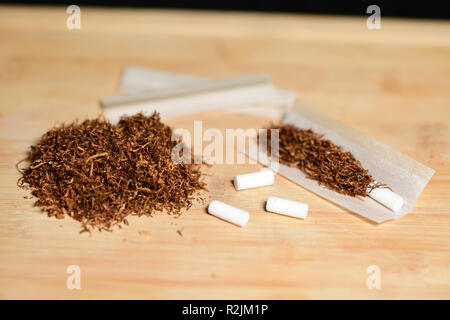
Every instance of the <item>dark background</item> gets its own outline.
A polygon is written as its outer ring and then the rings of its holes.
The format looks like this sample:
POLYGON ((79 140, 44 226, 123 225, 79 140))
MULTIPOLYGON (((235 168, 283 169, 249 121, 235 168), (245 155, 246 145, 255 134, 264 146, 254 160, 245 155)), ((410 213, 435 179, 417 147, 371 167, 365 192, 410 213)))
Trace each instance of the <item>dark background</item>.
POLYGON ((52 4, 67 5, 74 4, 78 5, 136 7, 166 8, 179 9, 233 10, 246 11, 275 12, 307 13, 320 14, 355 15, 367 15, 366 10, 369 5, 375 4, 381 7, 381 16, 416 18, 450 19, 450 0, 442 1, 435 1, 431 0, 423 1, 385 1, 369 0, 371 1, 355 0, 343 1, 333 0, 298 0, 284 1, 270 0, 248 1, 217 1, 213 0, 205 1, 178 1, 168 0, 164 1, 124 0, 111 0, 87 1, 83 0, 63 1, 58 0, 40 1, 0 1, 0 3, 21 4, 52 4))

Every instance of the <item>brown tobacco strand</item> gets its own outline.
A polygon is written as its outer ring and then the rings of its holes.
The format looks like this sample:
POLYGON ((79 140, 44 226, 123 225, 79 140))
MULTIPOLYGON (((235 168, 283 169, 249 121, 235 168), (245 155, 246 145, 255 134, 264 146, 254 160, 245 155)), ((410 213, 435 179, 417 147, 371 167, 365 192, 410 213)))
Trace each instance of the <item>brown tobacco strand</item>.
MULTIPOLYGON (((360 196, 367 196, 369 191, 379 187, 388 187, 380 183, 370 186, 375 181, 367 170, 363 168, 360 162, 349 152, 334 144, 311 130, 300 129, 292 125, 280 125, 282 126, 271 125, 268 129, 279 129, 279 159, 280 163, 293 167, 297 167, 304 172, 312 179, 316 180, 328 188, 343 194, 355 197, 360 196)), ((270 152, 271 130, 268 130, 268 152, 270 152)))
POLYGON ((56 127, 47 132, 36 145, 32 146, 28 154, 29 166, 21 171, 22 175, 17 184, 23 188, 31 188, 32 194, 38 198, 34 205, 40 207, 51 217, 62 218, 68 216, 82 223, 82 232, 95 229, 109 231, 113 226, 128 225, 127 215, 146 216, 152 215, 156 211, 165 211, 170 214, 179 214, 181 209, 188 208, 192 205, 194 193, 204 188, 199 165, 177 164, 172 162, 171 154, 173 147, 180 141, 171 141, 172 130, 161 122, 158 114, 154 113, 150 118, 140 114, 130 117, 122 118, 116 126, 102 118, 56 127))

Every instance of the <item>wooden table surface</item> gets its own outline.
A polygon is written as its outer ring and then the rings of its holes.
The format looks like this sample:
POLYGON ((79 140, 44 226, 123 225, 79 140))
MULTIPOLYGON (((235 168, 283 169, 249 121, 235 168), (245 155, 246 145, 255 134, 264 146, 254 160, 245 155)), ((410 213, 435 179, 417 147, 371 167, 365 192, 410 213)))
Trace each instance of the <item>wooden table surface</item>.
MULTIPOLYGON (((0 298, 75 298, 188 298, 234 299, 375 298, 450 298, 450 22, 382 19, 382 30, 367 30, 365 17, 342 17, 251 13, 105 9, 81 8, 81 30, 66 29, 67 14, 64 7, 20 7, 0 6, 0 298), (32 206, 33 200, 23 198, 29 193, 17 188, 16 162, 23 158, 28 147, 55 124, 96 116, 100 111, 99 98, 115 94, 121 70, 128 64, 218 79, 258 72, 270 72, 277 87, 294 90, 302 101, 437 170, 411 213, 399 220, 375 225, 339 208, 279 176, 272 187, 236 193, 230 182, 234 174, 256 170, 258 165, 220 165, 209 168, 207 201, 214 198, 238 204, 252 213, 250 223, 242 229, 207 215, 202 202, 176 220, 162 213, 153 218, 130 219, 130 226, 111 233, 78 234, 79 224, 70 219, 52 220, 32 206), (272 194, 309 202, 310 215, 303 221, 267 213, 263 209, 264 198, 272 194), (81 290, 69 290, 66 285, 68 265, 79 265, 81 272, 81 290), (381 288, 369 290, 367 267, 377 265, 381 272, 381 288)), ((220 112, 168 120, 173 127, 191 127, 194 120, 203 119, 204 127, 229 128, 259 127, 271 119, 220 112)))

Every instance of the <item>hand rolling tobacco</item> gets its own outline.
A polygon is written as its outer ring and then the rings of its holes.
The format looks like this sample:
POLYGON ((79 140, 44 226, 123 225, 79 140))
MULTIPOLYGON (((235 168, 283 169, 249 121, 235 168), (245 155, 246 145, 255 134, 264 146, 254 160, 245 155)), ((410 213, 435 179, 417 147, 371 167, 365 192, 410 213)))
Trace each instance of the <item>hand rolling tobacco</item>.
POLYGON ((190 208, 196 192, 204 188, 199 165, 173 163, 171 156, 172 149, 179 142, 171 140, 172 130, 160 121, 159 114, 155 113, 149 117, 139 114, 129 117, 123 117, 116 126, 102 118, 56 127, 44 134, 39 142, 31 148, 26 159, 30 164, 21 171, 22 175, 17 184, 23 188, 30 188, 33 195, 37 197, 35 204, 49 215, 60 219, 68 216, 82 223, 82 232, 94 229, 110 231, 113 226, 121 227, 121 223, 128 224, 127 215, 148 216, 157 211, 165 211, 170 214, 180 214, 181 210, 190 208))
MULTIPOLYGON (((310 129, 300 129, 293 125, 288 124, 280 126, 272 125, 268 129, 275 129, 279 130, 279 162, 292 167, 296 167, 304 172, 312 179, 317 180, 319 184, 342 194, 354 197, 362 197, 369 196, 375 200, 393 211, 399 211, 403 204, 403 200, 400 196, 396 194, 386 185, 375 181, 371 175, 352 154, 319 135, 310 129)), ((268 130, 267 144, 268 144, 267 150, 270 155, 271 130, 268 130)))

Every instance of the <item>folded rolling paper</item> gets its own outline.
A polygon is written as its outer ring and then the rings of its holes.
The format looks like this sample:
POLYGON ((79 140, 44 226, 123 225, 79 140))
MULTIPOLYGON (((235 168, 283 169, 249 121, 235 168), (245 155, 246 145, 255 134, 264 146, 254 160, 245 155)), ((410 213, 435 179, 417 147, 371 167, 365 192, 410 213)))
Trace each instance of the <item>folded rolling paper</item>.
POLYGON ((164 118, 174 117, 222 109, 230 110, 245 109, 248 113, 252 113, 248 106, 263 107, 276 107, 285 111, 291 106, 295 99, 294 93, 289 91, 277 89, 271 83, 271 77, 266 74, 259 74, 220 80, 203 80, 154 71, 137 71, 133 69, 126 69, 120 85, 120 90, 131 92, 125 95, 101 99, 101 104, 106 118, 113 123, 117 123, 122 115, 131 115, 141 112, 149 114, 156 110, 164 118), (160 89, 156 89, 157 79, 165 79, 160 89), (175 86, 169 86, 170 80, 177 80, 175 86), (145 79, 142 86, 137 86, 140 80, 145 79))
POLYGON ((387 184, 392 190, 403 198, 404 203, 400 210, 394 212, 369 197, 360 199, 344 195, 319 185, 317 181, 308 178, 306 174, 297 168, 284 165, 268 158, 264 151, 259 150, 256 144, 243 151, 251 158, 270 168, 283 176, 317 194, 349 210, 377 223, 400 218, 410 211, 434 173, 434 170, 387 146, 344 125, 339 122, 327 117, 314 109, 303 104, 296 102, 291 110, 284 115, 282 123, 294 125, 302 129, 311 129, 346 150, 351 152, 369 172, 375 180, 387 184))

